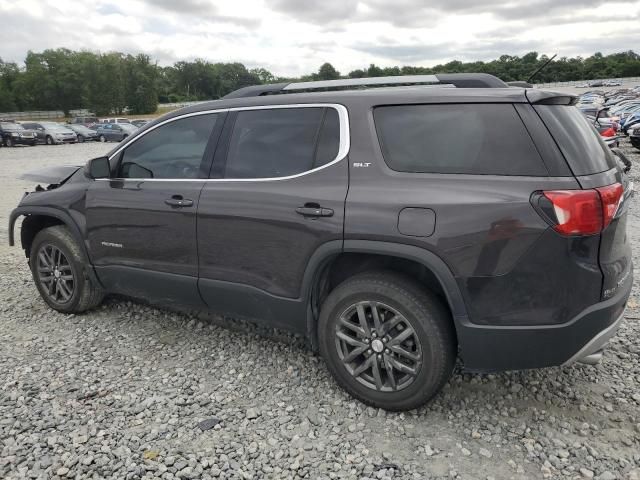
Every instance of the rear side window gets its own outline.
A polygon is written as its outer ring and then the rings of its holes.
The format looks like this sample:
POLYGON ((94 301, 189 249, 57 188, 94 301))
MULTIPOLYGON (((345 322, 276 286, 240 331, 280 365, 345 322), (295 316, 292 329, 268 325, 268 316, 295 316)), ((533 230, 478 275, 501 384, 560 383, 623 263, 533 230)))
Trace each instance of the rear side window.
POLYGON ((536 105, 536 109, 557 143, 574 174, 578 176, 599 173, 615 167, 615 161, 608 149, 593 126, 577 108, 571 106, 555 105, 536 105))
POLYGON ((249 110, 239 112, 231 136, 226 165, 225 178, 273 178, 289 176, 305 172, 329 163, 337 157, 339 143, 339 119, 335 108, 309 107, 307 108, 292 108, 249 110))
POLYGON ((445 104, 441 105, 410 105, 377 107, 374 111, 374 118, 385 161, 391 169, 403 172, 545 176, 549 173, 513 105, 509 104, 445 104))

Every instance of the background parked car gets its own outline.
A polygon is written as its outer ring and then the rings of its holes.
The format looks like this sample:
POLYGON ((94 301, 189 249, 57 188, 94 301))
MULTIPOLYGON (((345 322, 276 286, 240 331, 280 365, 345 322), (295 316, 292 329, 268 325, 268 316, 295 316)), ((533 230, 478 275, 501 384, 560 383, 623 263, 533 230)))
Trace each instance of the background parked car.
POLYGON ((138 128, 140 128, 150 122, 148 120, 140 119, 135 119, 137 120, 132 120, 130 123, 138 128))
POLYGON ((129 124, 131 123, 129 119, 125 118, 106 118, 99 120, 100 123, 119 124, 129 124))
POLYGON ((118 124, 114 123, 110 123, 108 124, 100 125, 96 133, 100 142, 110 141, 115 141, 119 142, 126 138, 137 130, 137 128, 129 123, 118 124))
POLYGON ((83 125, 87 127, 88 127, 99 122, 98 118, 94 116, 82 116, 80 117, 74 117, 70 122, 70 124, 77 125, 83 125))
POLYGON ((640 149, 640 127, 638 128, 633 130, 633 132, 629 137, 632 144, 632 145, 638 149, 640 149))
POLYGON ((8 147, 12 147, 18 145, 25 145, 34 146, 36 143, 36 131, 25 129, 23 125, 11 122, 0 122, 0 144, 8 147))
POLYGON ((98 136, 96 131, 91 129, 86 126, 82 124, 70 124, 66 126, 71 130, 76 133, 77 137, 79 143, 82 143, 86 141, 98 141, 98 136))
POLYGON ((36 130, 38 142, 50 145, 68 143, 75 143, 78 141, 76 133, 63 125, 55 122, 24 122, 22 125, 26 128, 36 130))

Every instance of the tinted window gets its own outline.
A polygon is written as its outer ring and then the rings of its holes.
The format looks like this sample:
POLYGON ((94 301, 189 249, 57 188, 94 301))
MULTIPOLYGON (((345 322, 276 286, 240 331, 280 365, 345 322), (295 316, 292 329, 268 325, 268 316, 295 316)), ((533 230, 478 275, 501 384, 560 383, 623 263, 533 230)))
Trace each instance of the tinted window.
POLYGON ((453 104, 449 105, 412 105, 377 107, 374 112, 376 127, 386 163, 394 170, 410 172, 546 176, 547 171, 531 139, 513 105, 507 104, 453 104))
POLYGON ((203 155, 217 117, 216 113, 189 117, 168 123, 151 131, 125 149, 121 159, 119 177, 124 178, 198 178, 203 155))
POLYGON ((540 105, 535 107, 539 113, 557 143, 575 175, 586 175, 605 171, 615 166, 615 162, 608 148, 601 139, 594 127, 577 108, 568 106, 554 105, 540 105))
POLYGON ((242 111, 238 113, 230 141, 225 174, 225 178, 269 178, 289 176, 304 172, 325 164, 335 159, 338 151, 339 137, 339 121, 336 111, 331 108, 309 107, 311 108, 295 108, 242 111))
POLYGON ((315 163, 314 166, 316 167, 324 165, 336 159, 339 150, 340 126, 338 114, 336 110, 332 108, 328 108, 325 112, 325 116, 323 122, 323 126, 320 133, 317 146, 315 163))

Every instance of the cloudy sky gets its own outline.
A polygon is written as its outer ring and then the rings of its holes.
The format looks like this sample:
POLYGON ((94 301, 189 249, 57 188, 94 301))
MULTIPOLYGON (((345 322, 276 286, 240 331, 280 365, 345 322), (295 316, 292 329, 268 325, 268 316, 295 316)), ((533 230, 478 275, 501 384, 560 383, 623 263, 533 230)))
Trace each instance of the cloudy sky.
POLYGON ((277 75, 294 76, 315 71, 327 60, 343 73, 375 63, 382 66, 405 65, 430 66, 451 60, 489 60, 503 54, 521 54, 532 50, 562 56, 588 55, 598 51, 608 53, 632 49, 640 52, 640 1, 607 2, 599 0, 457 0, 436 1, 416 0, 131 0, 0 0, 0 58, 21 63, 27 51, 61 47, 99 51, 146 52, 163 64, 200 58, 216 61, 239 61, 250 67, 263 66, 277 75))

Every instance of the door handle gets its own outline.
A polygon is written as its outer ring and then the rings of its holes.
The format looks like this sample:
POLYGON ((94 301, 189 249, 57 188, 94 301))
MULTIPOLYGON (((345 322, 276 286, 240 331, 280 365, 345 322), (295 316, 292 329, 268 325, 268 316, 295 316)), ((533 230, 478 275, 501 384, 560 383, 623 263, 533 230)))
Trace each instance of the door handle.
POLYGON ((165 204, 176 208, 189 207, 193 206, 193 200, 189 199, 185 199, 180 195, 175 195, 170 198, 165 200, 165 204))
POLYGON ((306 206, 304 207, 300 207, 296 208, 296 212, 301 215, 305 217, 329 217, 333 216, 334 212, 332 209, 325 208, 319 207, 312 207, 306 206))

